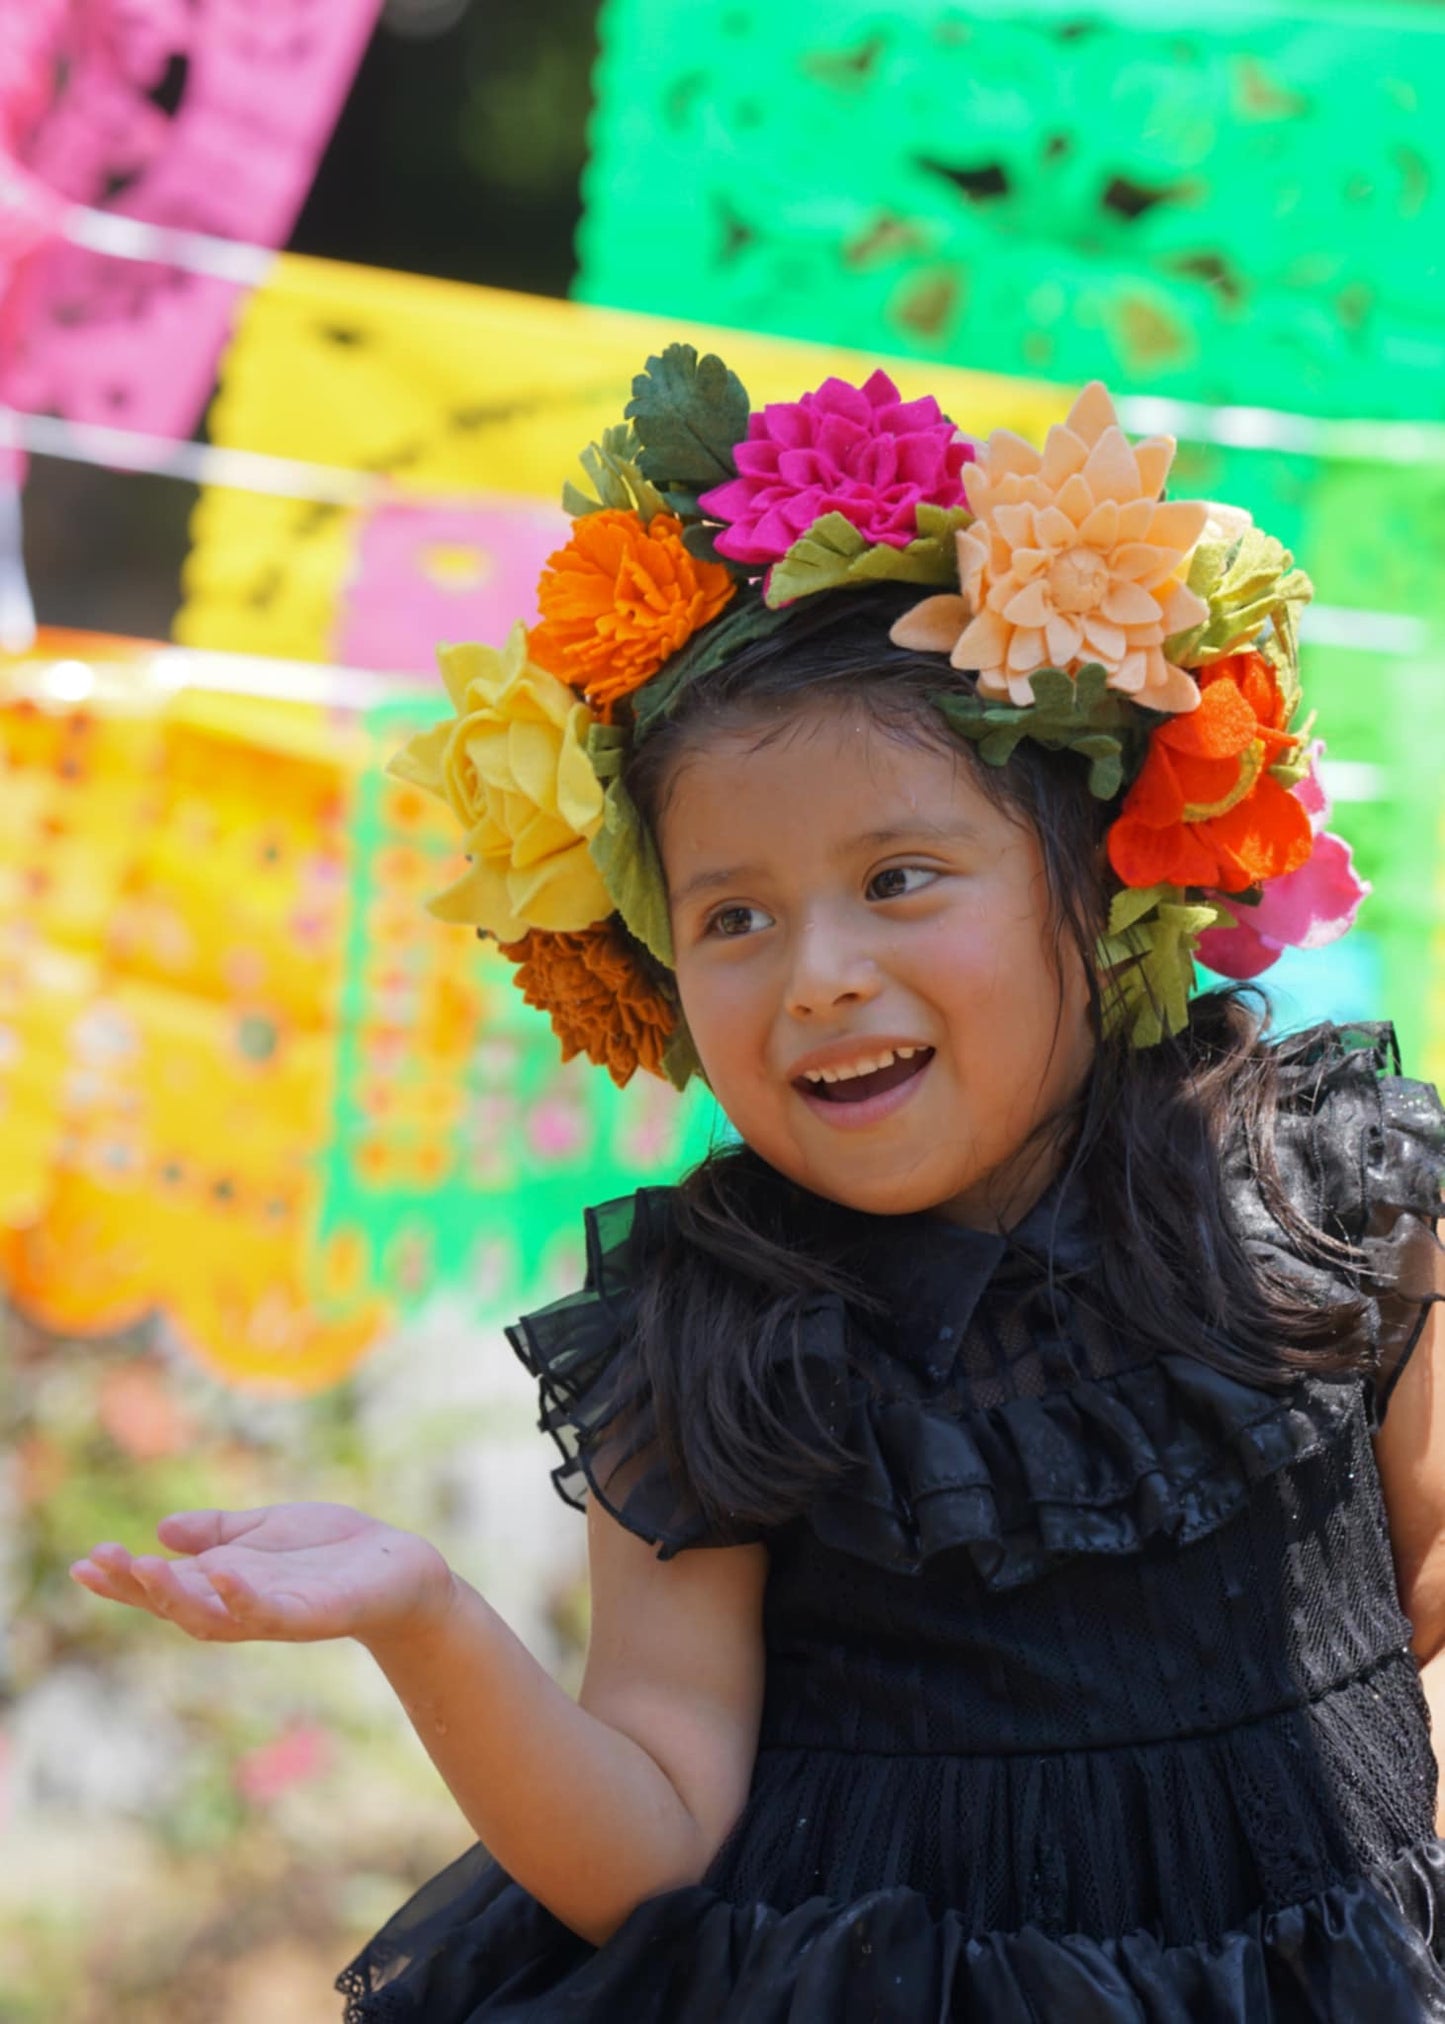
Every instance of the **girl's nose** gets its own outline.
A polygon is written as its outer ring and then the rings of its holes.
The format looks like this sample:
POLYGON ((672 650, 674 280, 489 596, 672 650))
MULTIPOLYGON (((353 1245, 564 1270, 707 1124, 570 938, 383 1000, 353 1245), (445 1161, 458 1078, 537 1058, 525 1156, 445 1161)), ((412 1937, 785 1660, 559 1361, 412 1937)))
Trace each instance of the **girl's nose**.
POLYGON ((865 1003, 876 996, 881 984, 878 969, 870 953, 855 939, 821 924, 812 924, 799 935, 787 992, 787 1008, 795 1017, 808 1018, 850 1003, 865 1003))

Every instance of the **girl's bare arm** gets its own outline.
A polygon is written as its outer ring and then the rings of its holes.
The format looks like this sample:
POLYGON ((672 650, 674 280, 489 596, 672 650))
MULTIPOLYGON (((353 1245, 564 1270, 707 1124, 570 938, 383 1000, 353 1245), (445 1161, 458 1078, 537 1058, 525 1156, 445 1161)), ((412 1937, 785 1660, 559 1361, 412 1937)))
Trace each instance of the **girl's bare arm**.
MULTIPOLYGON (((1376 1437, 1375 1450, 1387 1512, 1401 1604, 1412 1625, 1412 1646, 1421 1667, 1422 1682, 1430 1709, 1437 1762, 1445 1759, 1445 1309, 1438 1303, 1428 1308, 1422 1334, 1392 1393, 1383 1426, 1376 1437)), ((1443 1775, 1436 1831, 1445 1834, 1445 1779, 1443 1775)), ((1445 1261, 1437 1261, 1437 1284, 1445 1292, 1445 1261)))
POLYGON ((553 1681, 480 1594, 454 1573, 427 1542, 340 1505, 295 1504, 244 1512, 185 1512, 163 1521, 159 1536, 182 1557, 133 1556, 117 1544, 98 1546, 72 1570, 78 1582, 105 1597, 143 1608, 205 1641, 354 1639, 373 1653, 477 1837, 512 1876, 576 1933, 599 1945, 646 1896, 699 1879, 744 1803, 755 1758, 763 1688, 761 1609, 768 1556, 760 1545, 689 1551, 665 1563, 594 1504, 588 1518, 593 1618, 583 1685, 576 1703, 553 1681))
POLYGON ((480 1839, 514 1878, 575 1932, 600 1945, 644 1897, 699 1879, 743 1806, 755 1758, 763 1685, 761 1603, 767 1556, 760 1546, 689 1551, 666 1563, 593 1503, 588 1511, 593 1625, 582 1687, 575 1703, 544 1671, 479 1594, 459 1580, 448 1612, 426 1633, 366 1639, 446 1783, 480 1839))
MULTIPOLYGON (((1389 1520, 1391 1543, 1402 1605, 1413 1626, 1413 1648, 1423 1667, 1445 1652, 1445 1315, 1439 1302, 1427 1309, 1422 1334, 1395 1386, 1374 1446, 1389 1520)), ((1440 1290, 1445 1293, 1445 1259, 1436 1265, 1440 1290)))

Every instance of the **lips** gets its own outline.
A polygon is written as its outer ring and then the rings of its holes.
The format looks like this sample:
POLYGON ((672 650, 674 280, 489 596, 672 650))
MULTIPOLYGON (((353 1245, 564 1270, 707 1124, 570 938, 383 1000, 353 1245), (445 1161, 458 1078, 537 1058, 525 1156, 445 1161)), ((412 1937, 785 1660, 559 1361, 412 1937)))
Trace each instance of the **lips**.
POLYGON ((816 1083, 800 1078, 796 1085, 815 1100, 835 1104, 858 1104, 887 1093, 921 1073, 932 1058, 933 1049, 920 1049, 907 1059, 897 1058, 884 1067, 863 1075, 851 1076, 836 1081, 816 1083))

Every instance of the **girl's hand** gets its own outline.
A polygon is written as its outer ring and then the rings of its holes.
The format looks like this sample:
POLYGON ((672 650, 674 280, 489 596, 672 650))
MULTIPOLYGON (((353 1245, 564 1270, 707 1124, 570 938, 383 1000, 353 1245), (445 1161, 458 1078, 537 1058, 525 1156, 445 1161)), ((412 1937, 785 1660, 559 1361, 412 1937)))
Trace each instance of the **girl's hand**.
POLYGON ((458 1585, 444 1557, 425 1540, 340 1504, 301 1502, 240 1511, 200 1510, 171 1514, 156 1527, 160 1543, 182 1557, 134 1556, 117 1543, 98 1544, 69 1570, 75 1580, 95 1594, 148 1611, 200 1640, 308 1641, 352 1637, 364 1642, 430 1628, 446 1614, 458 1585))

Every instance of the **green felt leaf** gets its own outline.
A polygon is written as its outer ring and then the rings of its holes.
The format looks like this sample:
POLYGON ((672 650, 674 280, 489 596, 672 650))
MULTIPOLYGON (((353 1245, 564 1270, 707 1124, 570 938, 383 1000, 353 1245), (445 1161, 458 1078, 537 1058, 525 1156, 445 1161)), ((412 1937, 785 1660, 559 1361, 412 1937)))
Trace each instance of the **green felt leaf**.
POLYGON ((1111 902, 1106 932, 1110 935, 1121 934, 1147 917, 1161 900, 1178 893, 1180 889, 1168 883, 1162 883, 1146 888, 1127 887, 1115 894, 1111 902))
POLYGON ((564 484, 562 502, 564 510, 575 518, 608 508, 636 512, 647 523, 667 505, 661 493, 643 476, 636 459, 642 446, 632 425, 625 422, 605 430, 601 442, 589 445, 579 459, 594 488, 595 496, 589 495, 570 482, 564 484))
MULTIPOLYGON (((988 732, 980 738, 980 752, 987 764, 1002 765, 1007 763, 1023 734, 1021 729, 1004 728, 988 732)), ((958 726, 968 732, 970 727, 958 726)))
POLYGON ((622 726, 598 722, 590 726, 587 737, 587 754, 594 773, 605 789, 620 778, 630 746, 629 734, 622 726))
POLYGON ((677 1025, 664 1046, 662 1057, 663 1072, 674 1087, 680 1091, 685 1089, 690 1079, 695 1076, 705 1084, 707 1080, 689 1030, 679 1010, 677 1025))
POLYGON ((1233 539, 1201 543, 1193 554, 1187 585, 1210 606, 1207 619, 1165 641, 1165 656, 1177 665, 1194 665, 1215 660, 1251 642, 1268 627, 1291 664, 1297 659, 1297 615, 1313 594, 1309 578, 1294 566, 1293 554, 1278 541, 1251 524, 1233 539))
POLYGON ((966 506, 944 507, 932 502, 920 501, 916 508, 915 518, 920 538, 937 540, 947 545, 951 554, 956 554, 956 545, 953 538, 959 530, 972 524, 975 517, 966 506))
POLYGON ((1271 610, 1269 626, 1257 644, 1273 665, 1286 706, 1286 723, 1290 724, 1301 699, 1302 692, 1299 675, 1299 622, 1304 606, 1313 594, 1312 584, 1302 571, 1295 571, 1280 588, 1291 591, 1271 610))
POLYGON ((631 699, 633 728, 639 738, 647 735, 668 716, 689 684, 713 671, 754 642, 777 630, 784 620, 785 613, 768 608, 756 594, 741 590, 720 616, 694 634, 653 679, 634 692, 631 699))
POLYGON ((770 571, 766 602, 775 608, 819 591, 880 581, 896 581, 956 588, 958 579, 954 533, 972 522, 968 509, 919 506, 920 536, 902 549, 885 544, 871 544, 843 513, 834 512, 821 516, 770 571))
POLYGON ((1296 785, 1309 774, 1310 766, 1310 748, 1313 730, 1318 713, 1312 710, 1300 725, 1294 728, 1299 742, 1269 769, 1270 775, 1288 789, 1296 785))
POLYGON ((654 842, 621 778, 629 742, 627 731, 615 725, 594 725, 588 734, 588 756, 604 792, 602 824, 588 847, 609 895, 628 930, 658 962, 670 970, 674 960, 665 882, 654 842))
POLYGON ((832 512, 819 518, 771 569, 765 601, 775 608, 801 596, 846 584, 854 566, 868 550, 862 533, 840 512, 832 512))
POLYGON ((1090 663, 1073 676, 1056 669, 1041 669, 1029 679, 1035 702, 1031 707, 994 702, 963 690, 938 693, 934 702, 954 730, 976 742, 986 763, 1007 764, 1021 738, 1029 737, 1051 749, 1073 749, 1089 760, 1089 789, 1099 800, 1112 800, 1142 762, 1149 732, 1157 716, 1108 686, 1106 670, 1090 663))
POLYGON ((633 380, 633 397, 625 411, 642 445, 637 461, 643 476, 661 488, 678 487, 697 492, 735 476, 734 449, 747 435, 749 399, 740 381, 714 353, 699 357, 693 345, 675 343, 647 361, 646 369, 633 380))
POLYGON ((1200 934, 1230 918, 1224 906, 1209 901, 1191 902, 1181 888, 1165 884, 1142 889, 1125 888, 1113 897, 1106 931, 1096 943, 1096 959, 1101 973, 1108 972, 1104 998, 1105 1032, 1125 1031, 1132 1047, 1148 1046, 1182 1029, 1187 1019, 1187 1002, 1195 980, 1195 954, 1200 934))
MULTIPOLYGON (((684 525, 681 538, 684 546, 695 558, 723 566, 738 579, 747 579, 756 573, 754 566, 720 554, 716 546, 716 537, 724 530, 720 523, 694 519, 684 525)), ((671 500, 677 495, 669 494, 671 500)))

